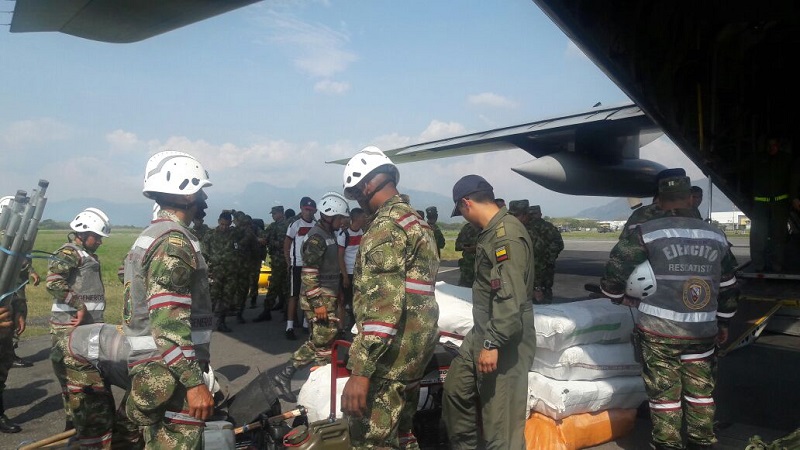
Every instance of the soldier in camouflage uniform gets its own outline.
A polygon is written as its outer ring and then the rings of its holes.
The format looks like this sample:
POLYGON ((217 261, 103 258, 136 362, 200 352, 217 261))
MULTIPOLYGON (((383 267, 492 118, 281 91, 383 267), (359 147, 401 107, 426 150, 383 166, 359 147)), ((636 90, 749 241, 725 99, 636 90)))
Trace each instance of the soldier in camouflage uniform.
POLYGON ((258 242, 256 234, 252 227, 252 220, 250 216, 240 211, 234 212, 234 228, 233 228, 236 252, 236 267, 234 273, 235 294, 233 307, 236 311, 237 322, 241 324, 246 323, 243 313, 246 303, 250 285, 250 278, 252 271, 253 262, 257 251, 258 242))
POLYGON ((412 423, 419 397, 419 382, 433 354, 438 337, 438 307, 434 295, 434 288, 439 262, 432 230, 399 195, 396 186, 399 180, 399 173, 395 165, 377 147, 367 147, 353 157, 345 168, 344 179, 345 197, 358 201, 361 207, 373 216, 363 235, 354 268, 354 307, 358 332, 350 349, 348 365, 351 375, 342 394, 342 411, 349 417, 352 448, 394 448, 419 449, 412 431, 412 423))
POLYGON ((262 265, 267 257, 267 247, 266 232, 263 219, 257 218, 251 220, 251 225, 256 237, 256 244, 252 255, 252 259, 250 267, 250 271, 249 286, 250 308, 255 310, 259 288, 258 284, 262 265))
POLYGON ((271 309, 281 309, 287 301, 288 295, 288 270, 284 254, 283 248, 289 221, 285 218, 283 206, 273 206, 271 212, 273 222, 266 227, 265 234, 271 270, 268 290, 264 300, 264 308, 262 312, 254 321, 258 322, 271 320, 271 309))
POLYGON ((481 231, 474 225, 467 221, 459 232, 455 242, 455 251, 462 251, 462 258, 458 259, 458 264, 460 271, 459 286, 472 287, 474 281, 475 269, 474 265, 475 261, 475 252, 478 235, 481 231))
POLYGON ((542 243, 543 248, 541 252, 537 252, 536 244, 534 244, 534 248, 536 272, 535 279, 536 286, 534 294, 534 299, 536 303, 540 303, 547 304, 552 303, 553 297, 552 287, 554 283, 555 269, 555 263, 558 256, 564 248, 564 243, 561 234, 553 224, 543 219, 540 206, 536 205, 529 207, 528 213, 530 220, 528 227, 532 236, 538 236, 542 243))
POLYGON ((532 299, 533 293, 534 263, 533 244, 528 232, 522 224, 494 202, 493 187, 479 175, 467 175, 459 180, 453 188, 454 216, 461 215, 482 230, 477 241, 475 282, 472 287, 474 326, 465 338, 456 357, 451 363, 444 385, 442 416, 446 426, 451 448, 455 450, 483 448, 501 450, 521 450, 525 448, 524 434, 527 396, 527 374, 533 362, 536 344, 532 299))
POLYGON ((437 223, 438 217, 438 212, 436 206, 431 206, 426 208, 427 220, 428 225, 430 226, 434 233, 435 238, 437 247, 437 254, 441 259, 441 251, 446 244, 445 238, 440 228, 437 223))
POLYGON ((21 431, 21 427, 12 421, 5 415, 4 402, 4 393, 6 381, 13 362, 13 343, 12 338, 15 332, 20 334, 24 331, 26 323, 25 319, 27 311, 27 306, 18 301, 15 294, 10 299, 10 306, 4 306, 0 307, 0 432, 5 433, 17 433, 21 431))
POLYGON ((641 206, 633 211, 624 225, 619 238, 620 241, 627 240, 629 237, 639 225, 653 218, 658 217, 662 214, 659 204, 657 184, 661 179, 686 175, 685 170, 680 168, 672 168, 663 170, 657 174, 655 192, 651 205, 641 206))
POLYGON ((308 234, 303 246, 303 265, 301 276, 300 304, 308 322, 313 324, 309 338, 299 349, 294 352, 289 361, 278 374, 274 375, 275 386, 278 396, 289 402, 296 403, 296 397, 291 390, 291 379, 297 369, 313 362, 322 365, 330 363, 331 355, 331 346, 338 333, 337 303, 340 290, 340 275, 338 245, 334 233, 338 232, 343 218, 349 211, 346 199, 337 193, 329 192, 320 199, 319 206, 320 218, 308 234))
MULTIPOLYGON (((18 280, 22 287, 17 290, 16 295, 21 309, 15 311, 15 314, 20 315, 25 319, 27 315, 27 310, 26 287, 28 281, 32 281, 33 286, 38 286, 40 282, 40 277, 37 272, 33 269, 30 258, 26 258, 20 271, 18 280)), ((12 367, 17 368, 24 368, 34 366, 31 362, 25 360, 16 355, 15 349, 18 347, 20 331, 13 334, 13 363, 12 367)), ((24 324, 21 329, 24 331, 24 324)))
POLYGON ((716 345, 725 342, 728 336, 728 324, 737 309, 735 269, 736 263, 724 234, 715 227, 695 217, 690 198, 690 182, 687 176, 663 178, 659 183, 660 214, 634 228, 627 239, 619 241, 612 250, 601 283, 602 290, 614 303, 637 307, 640 312, 635 334, 643 364, 643 376, 648 396, 652 423, 652 444, 656 450, 711 448, 716 441, 713 426, 715 407, 712 395, 715 387, 716 345))
POLYGON ((108 324, 90 324, 72 329, 68 345, 69 351, 64 358, 69 394, 69 402, 74 414, 73 418, 79 444, 81 449, 110 449, 114 448, 135 449, 143 448, 144 442, 138 427, 125 416, 126 398, 122 399, 120 410, 116 410, 115 402, 111 386, 116 386, 126 391, 130 390, 130 379, 127 368, 130 346, 122 331, 121 327, 108 324))
POLYGON ((218 218, 218 226, 206 234, 203 246, 203 252, 208 261, 210 277, 211 277, 210 292, 214 310, 217 316, 217 330, 221 332, 228 332, 233 331, 226 325, 226 316, 233 304, 236 292, 235 277, 234 271, 237 266, 234 233, 230 226, 232 218, 230 212, 223 211, 218 218))
POLYGON ((200 250, 200 245, 187 226, 207 198, 202 188, 211 185, 206 171, 196 159, 184 152, 164 151, 152 156, 146 166, 143 194, 160 205, 157 219, 139 235, 125 259, 124 320, 123 330, 131 349, 128 361, 131 385, 125 405, 127 416, 142 429, 147 449, 202 449, 204 423, 213 413, 214 400, 204 381, 204 374, 208 369, 213 316, 208 283, 208 267, 200 250))
POLYGON ((65 430, 73 428, 72 412, 68 404, 66 370, 64 359, 67 352, 68 335, 72 328, 81 324, 103 322, 105 303, 104 286, 101 277, 99 261, 95 253, 101 244, 104 237, 108 237, 110 230, 108 218, 103 212, 95 208, 88 208, 76 216, 69 225, 74 233, 70 233, 71 241, 62 245, 55 253, 49 264, 46 282, 46 289, 53 298, 53 305, 51 309, 50 332, 52 336, 52 345, 50 359, 56 376, 61 386, 66 418, 65 430))
MULTIPOLYGON (((204 219, 207 214, 203 208, 198 214, 192 221, 192 230, 196 237, 199 242, 203 243, 207 234, 211 231, 210 227, 204 223, 204 219)), ((206 204, 204 208, 207 208, 207 204, 206 204)))

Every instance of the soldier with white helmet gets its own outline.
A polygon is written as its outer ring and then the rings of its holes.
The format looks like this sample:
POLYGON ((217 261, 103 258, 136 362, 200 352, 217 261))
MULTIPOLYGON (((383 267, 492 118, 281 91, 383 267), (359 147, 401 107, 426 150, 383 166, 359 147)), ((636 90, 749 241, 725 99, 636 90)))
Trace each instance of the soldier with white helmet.
POLYGON ((195 215, 205 207, 206 196, 202 189, 211 185, 207 172, 199 161, 189 154, 175 151, 162 151, 151 157, 146 165, 143 194, 157 203, 160 209, 155 220, 139 236, 126 257, 124 265, 124 292, 123 329, 130 346, 129 366, 131 386, 125 406, 128 417, 143 429, 146 447, 151 448, 201 449, 204 422, 213 413, 213 397, 204 383, 204 373, 208 370, 213 317, 208 282, 208 268, 196 237, 188 227, 195 215))
POLYGON ((338 246, 335 236, 341 226, 343 218, 349 214, 349 207, 346 199, 338 193, 328 192, 319 200, 318 207, 320 218, 308 233, 302 249, 303 263, 301 274, 300 304, 308 321, 314 323, 308 340, 297 350, 279 373, 274 376, 275 385, 278 396, 289 402, 296 402, 296 397, 291 390, 291 379, 297 369, 316 361, 320 364, 330 363, 332 345, 338 333, 337 304, 340 287, 340 272, 338 256, 338 246))
POLYGON ((72 429, 72 412, 68 403, 67 379, 64 358, 68 351, 68 334, 73 327, 87 323, 102 323, 105 306, 105 292, 100 273, 100 262, 95 252, 110 233, 109 217, 98 208, 87 208, 76 215, 70 223, 71 232, 68 236, 68 242, 62 245, 55 253, 49 264, 46 282, 46 289, 53 298, 53 305, 51 309, 50 330, 53 342, 50 358, 56 376, 61 386, 66 416, 66 429, 72 429))
POLYGON ((350 348, 348 366, 352 373, 342 393, 342 410, 349 418, 350 437, 353 448, 418 448, 411 429, 419 395, 420 379, 433 354, 438 337, 438 307, 434 295, 434 285, 439 263, 435 238, 430 226, 420 217, 398 191, 399 170, 379 148, 370 146, 363 149, 349 160, 343 174, 344 194, 348 199, 355 200, 372 218, 363 235, 354 266, 354 292, 353 305, 358 331, 350 348))

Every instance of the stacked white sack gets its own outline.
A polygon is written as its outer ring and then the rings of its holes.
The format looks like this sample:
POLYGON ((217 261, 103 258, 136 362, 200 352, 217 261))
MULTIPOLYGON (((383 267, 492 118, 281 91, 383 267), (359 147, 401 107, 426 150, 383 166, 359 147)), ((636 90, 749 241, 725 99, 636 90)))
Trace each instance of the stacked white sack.
POLYGON ((644 384, 640 375, 641 366, 635 360, 630 338, 634 325, 631 314, 627 308, 611 304, 607 299, 591 299, 583 301, 535 307, 537 346, 535 358, 529 376, 529 411, 536 411, 557 420, 575 414, 601 411, 614 408, 636 408, 646 399, 644 384))

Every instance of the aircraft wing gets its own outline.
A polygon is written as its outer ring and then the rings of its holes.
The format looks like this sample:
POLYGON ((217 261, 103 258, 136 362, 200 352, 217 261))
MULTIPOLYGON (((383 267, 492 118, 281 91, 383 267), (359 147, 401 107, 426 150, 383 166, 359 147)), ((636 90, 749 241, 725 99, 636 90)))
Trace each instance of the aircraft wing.
POLYGON ((10 32, 31 32, 56 31, 92 40, 114 43, 128 43, 140 41, 244 6, 254 3, 260 0, 16 0, 10 28, 10 32))
MULTIPOLYGON (((657 163, 639 158, 639 148, 661 136, 661 130, 635 104, 609 108, 594 108, 585 112, 542 120, 520 125, 475 133, 385 151, 396 164, 514 149, 521 149, 538 158, 513 169, 517 173, 549 189, 566 194, 603 196, 644 197, 652 196, 655 188, 655 175, 665 168, 657 163)), ((346 165, 347 159, 329 162, 346 165)))

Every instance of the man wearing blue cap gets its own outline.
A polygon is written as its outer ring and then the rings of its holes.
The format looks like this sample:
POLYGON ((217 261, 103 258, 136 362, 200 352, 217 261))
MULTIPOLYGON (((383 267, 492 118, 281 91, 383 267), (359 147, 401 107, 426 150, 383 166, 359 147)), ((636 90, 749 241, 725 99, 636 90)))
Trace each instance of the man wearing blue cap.
POLYGON ((452 190, 455 206, 451 216, 463 215, 466 220, 481 230, 477 240, 475 262, 475 280, 472 286, 474 326, 464 339, 457 356, 452 362, 444 385, 443 416, 452 449, 525 449, 524 429, 527 394, 527 373, 533 363, 536 341, 532 303, 534 285, 534 264, 533 245, 529 234, 521 222, 496 204, 492 186, 479 175, 467 175, 458 181, 452 190), (479 424, 477 412, 479 405, 481 413, 479 424))

